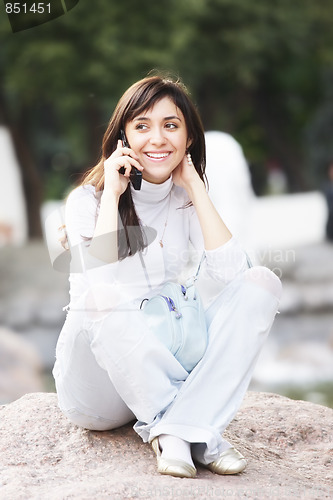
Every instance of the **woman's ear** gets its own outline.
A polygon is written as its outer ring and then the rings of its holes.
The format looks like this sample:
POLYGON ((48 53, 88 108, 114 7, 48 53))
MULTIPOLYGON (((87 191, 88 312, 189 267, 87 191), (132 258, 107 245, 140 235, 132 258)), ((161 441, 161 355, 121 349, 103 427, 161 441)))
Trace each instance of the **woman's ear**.
POLYGON ((186 151, 188 154, 188 149, 189 149, 193 142, 194 141, 190 138, 188 138, 186 146, 186 151))

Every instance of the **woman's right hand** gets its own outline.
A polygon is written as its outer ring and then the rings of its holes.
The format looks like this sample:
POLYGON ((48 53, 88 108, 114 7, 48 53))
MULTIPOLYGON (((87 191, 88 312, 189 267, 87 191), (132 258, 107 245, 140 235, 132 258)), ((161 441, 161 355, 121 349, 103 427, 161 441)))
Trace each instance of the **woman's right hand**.
POLYGON ((143 168, 138 161, 138 157, 131 148, 123 147, 121 140, 118 140, 117 149, 104 161, 104 193, 109 194, 110 193, 118 197, 125 191, 128 185, 130 173, 133 165, 135 167, 142 172, 143 168), (124 174, 120 174, 119 171, 123 166, 125 170, 124 174))

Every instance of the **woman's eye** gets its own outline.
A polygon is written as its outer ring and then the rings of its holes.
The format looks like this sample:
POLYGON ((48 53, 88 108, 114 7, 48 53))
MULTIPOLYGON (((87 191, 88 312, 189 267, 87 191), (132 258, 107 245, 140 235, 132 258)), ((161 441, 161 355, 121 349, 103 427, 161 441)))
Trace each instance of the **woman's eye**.
POLYGON ((166 123, 166 128, 170 129, 174 129, 179 127, 174 123, 166 123))
POLYGON ((143 130, 147 128, 147 125, 143 123, 138 123, 140 124, 137 124, 135 128, 137 129, 135 130, 143 130))

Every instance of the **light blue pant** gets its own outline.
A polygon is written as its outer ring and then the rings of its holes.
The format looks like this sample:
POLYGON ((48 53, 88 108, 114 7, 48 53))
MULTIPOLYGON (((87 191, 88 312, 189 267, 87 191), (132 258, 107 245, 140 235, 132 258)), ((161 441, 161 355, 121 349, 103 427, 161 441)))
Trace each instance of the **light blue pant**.
POLYGON ((172 434, 197 445, 193 446, 193 456, 202 463, 209 463, 216 459, 223 448, 224 441, 222 435, 239 408, 249 384, 258 355, 272 325, 278 307, 281 291, 281 282, 271 271, 262 267, 252 267, 237 277, 224 288, 206 310, 209 340, 208 347, 201 361, 189 374, 147 328, 141 311, 126 311, 112 312, 100 321, 89 320, 84 312, 70 311, 58 340, 55 366, 53 370, 60 408, 73 423, 92 430, 106 430, 115 428, 136 419, 135 430, 146 443, 161 434, 172 434))

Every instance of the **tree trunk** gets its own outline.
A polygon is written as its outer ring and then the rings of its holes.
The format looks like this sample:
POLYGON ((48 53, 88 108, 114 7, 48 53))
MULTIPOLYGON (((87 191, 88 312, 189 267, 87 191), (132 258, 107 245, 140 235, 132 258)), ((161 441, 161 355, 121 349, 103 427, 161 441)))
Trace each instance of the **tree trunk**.
POLYGON ((281 115, 281 111, 276 104, 271 101, 275 99, 270 95, 265 93, 265 90, 261 89, 255 93, 254 98, 255 111, 259 121, 265 133, 269 148, 272 154, 279 163, 284 166, 284 171, 288 179, 289 186, 292 192, 303 191, 307 190, 309 186, 304 171, 302 157, 298 146, 295 142, 292 137, 287 137, 285 131, 288 125, 285 121, 286 117, 281 115))
POLYGON ((87 123, 87 132, 88 136, 87 140, 88 148, 89 160, 92 165, 96 164, 100 158, 101 152, 102 139, 107 125, 102 123, 101 114, 97 104, 96 99, 93 97, 88 100, 86 109, 87 123))

